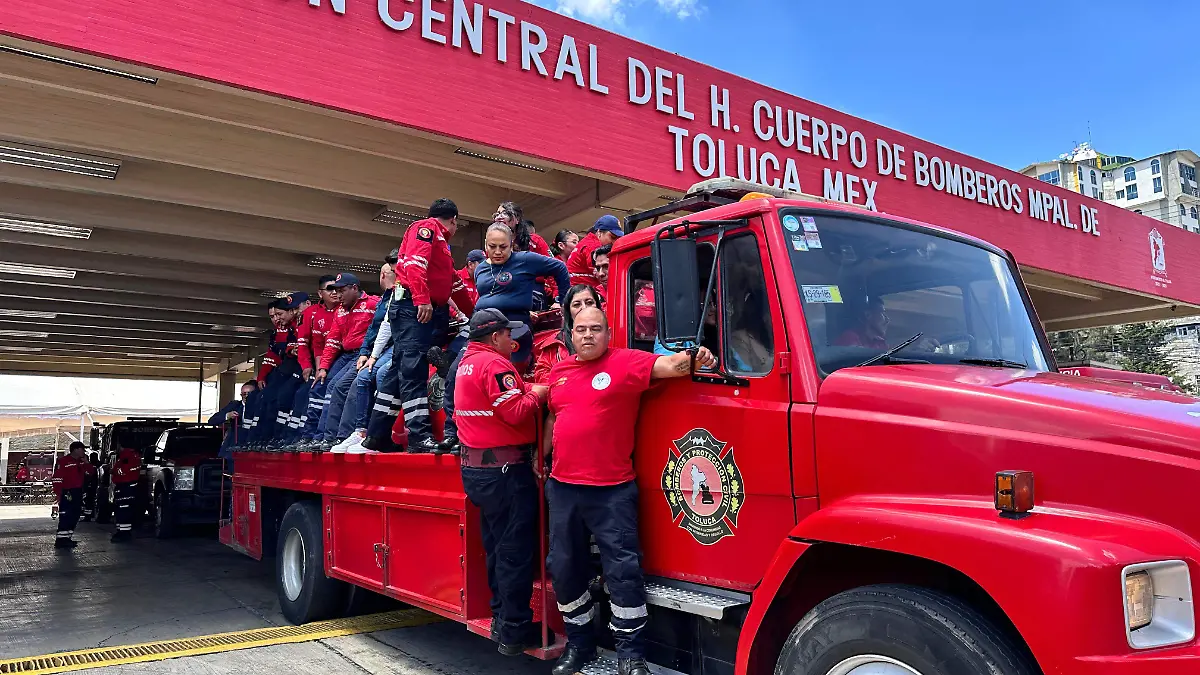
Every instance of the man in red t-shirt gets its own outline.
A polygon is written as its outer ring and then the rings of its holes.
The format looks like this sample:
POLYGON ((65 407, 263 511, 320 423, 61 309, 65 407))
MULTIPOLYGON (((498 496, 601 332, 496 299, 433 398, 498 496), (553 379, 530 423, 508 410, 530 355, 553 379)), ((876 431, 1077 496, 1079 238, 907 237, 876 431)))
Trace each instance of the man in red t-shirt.
MULTIPOLYGON (((588 587, 592 571, 588 535, 593 535, 599 548, 609 594, 620 675, 650 675, 644 659, 644 630, 648 618, 640 563, 637 521, 637 492, 632 457, 640 397, 655 380, 691 375, 694 357, 687 351, 664 357, 636 350, 608 348, 610 333, 605 315, 600 309, 586 308, 576 316, 570 338, 577 354, 556 364, 550 374, 549 416, 545 436, 553 445, 553 465, 547 492, 550 510, 550 557, 548 564, 568 637, 568 646, 553 670, 554 675, 571 675, 596 658, 596 644, 591 622, 595 611, 588 587)), ((717 361, 707 348, 700 348, 695 356, 695 367, 712 367, 717 361)))

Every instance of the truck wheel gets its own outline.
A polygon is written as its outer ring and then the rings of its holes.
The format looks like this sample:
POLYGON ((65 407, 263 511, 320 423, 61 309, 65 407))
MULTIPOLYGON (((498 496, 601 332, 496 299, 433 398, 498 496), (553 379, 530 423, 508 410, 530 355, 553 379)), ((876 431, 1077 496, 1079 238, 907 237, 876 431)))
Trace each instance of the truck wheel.
POLYGON ((163 493, 160 492, 155 495, 153 508, 154 512, 154 534, 156 538, 163 539, 172 537, 175 529, 173 519, 173 515, 170 509, 169 501, 163 493))
POLYGON ((284 514, 276 544, 276 570, 277 592, 283 616, 296 625, 334 617, 346 606, 347 583, 325 576, 323 565, 324 555, 322 522, 318 504, 302 501, 292 504, 284 514))
POLYGON ((917 587, 898 585, 875 585, 850 590, 823 601, 805 615, 788 636, 775 667, 774 675, 1033 675, 1036 671, 995 626, 977 612, 953 597, 917 587))

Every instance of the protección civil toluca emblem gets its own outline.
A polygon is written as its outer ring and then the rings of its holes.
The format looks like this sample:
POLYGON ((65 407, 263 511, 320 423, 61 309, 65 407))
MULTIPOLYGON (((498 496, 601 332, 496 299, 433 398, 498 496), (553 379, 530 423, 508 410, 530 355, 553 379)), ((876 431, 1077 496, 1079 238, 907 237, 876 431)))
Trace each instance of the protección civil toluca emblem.
POLYGON ((662 476, 662 488, 672 514, 672 522, 676 522, 701 545, 714 545, 727 536, 734 536, 738 515, 745 501, 743 478, 734 456, 733 448, 716 438, 706 429, 698 428, 690 431, 680 439, 673 441, 662 476))

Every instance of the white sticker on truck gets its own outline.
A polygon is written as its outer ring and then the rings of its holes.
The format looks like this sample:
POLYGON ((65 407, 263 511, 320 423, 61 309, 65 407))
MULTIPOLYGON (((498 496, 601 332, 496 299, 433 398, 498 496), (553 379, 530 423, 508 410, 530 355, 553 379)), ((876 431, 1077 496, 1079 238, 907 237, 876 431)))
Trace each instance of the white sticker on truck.
POLYGON ((805 285, 801 287, 804 301, 809 303, 826 304, 841 304, 843 301, 839 286, 834 285, 805 285))
POLYGON ((250 513, 256 513, 256 504, 255 495, 251 493, 252 494, 248 494, 248 509, 250 513))

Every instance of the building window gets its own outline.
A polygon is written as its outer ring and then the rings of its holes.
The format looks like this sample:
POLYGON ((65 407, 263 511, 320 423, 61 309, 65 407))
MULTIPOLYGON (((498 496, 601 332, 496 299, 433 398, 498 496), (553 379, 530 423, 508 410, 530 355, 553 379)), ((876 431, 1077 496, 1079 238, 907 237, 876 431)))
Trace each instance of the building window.
POLYGON ((1159 175, 1161 172, 1161 164, 1159 159, 1155 159, 1151 161, 1151 171, 1152 175, 1159 175))
POLYGON ((1078 174, 1078 178, 1080 185, 1082 185, 1084 181, 1084 173, 1082 167, 1078 167, 1077 170, 1078 174))
POLYGON ((1116 199, 1124 199, 1125 197, 1125 191, 1123 190, 1118 190, 1116 193, 1116 199))
POLYGON ((1153 191, 1156 193, 1160 193, 1163 191, 1162 184, 1162 180, 1161 176, 1153 177, 1153 191))
POLYGON ((1125 190, 1126 196, 1129 200, 1137 199, 1138 195, 1137 186, 1136 184, 1127 185, 1125 190))
POLYGON ((1124 171, 1124 177, 1126 182, 1130 182, 1134 181, 1136 177, 1136 173, 1134 167, 1126 167, 1124 171))
POLYGON ((1192 206, 1190 210, 1190 215, 1192 220, 1200 220, 1200 217, 1198 217, 1198 212, 1197 207, 1192 206))
POLYGON ((1090 171, 1090 176, 1092 186, 1093 185, 1097 185, 1097 177, 1096 172, 1094 169, 1090 171))
POLYGON ((1185 206, 1181 205, 1179 205, 1179 214, 1181 219, 1186 218, 1187 214, 1187 210, 1185 206))
POLYGON ((1099 191, 1096 187, 1092 187, 1091 189, 1092 195, 1093 198, 1100 199, 1100 195, 1099 191))
POLYGON ((1195 167, 1181 163, 1179 164, 1181 177, 1187 180, 1194 182, 1196 181, 1196 174, 1195 167))
POLYGON ((1037 179, 1044 182, 1055 185, 1060 185, 1060 172, 1056 168, 1055 170, 1038 175, 1037 179))
POLYGON ((1135 209, 1134 212, 1135 213, 1141 215, 1143 212, 1140 210, 1135 209))

